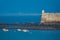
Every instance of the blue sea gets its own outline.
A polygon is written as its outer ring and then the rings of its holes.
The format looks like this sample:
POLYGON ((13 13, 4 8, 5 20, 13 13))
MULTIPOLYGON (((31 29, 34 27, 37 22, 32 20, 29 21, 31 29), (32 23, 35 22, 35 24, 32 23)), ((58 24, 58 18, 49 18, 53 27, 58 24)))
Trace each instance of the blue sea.
MULTIPOLYGON (((29 22, 33 22, 33 23, 40 23, 41 20, 42 10, 45 10, 45 12, 60 12, 60 0, 0 0, 0 23, 2 23, 2 24, 5 23, 6 24, 7 23, 11 24, 12 23, 14 24, 14 23, 26 23, 26 22, 29 23, 29 22), (30 15, 30 16, 20 16, 25 14, 39 14, 36 17, 35 15, 30 15), (21 14, 21 15, 17 16, 17 14, 21 14), (9 14, 7 15, 7 14, 9 14), (41 15, 40 15, 41 14, 41 15), (9 15, 9 16, 8 15, 9 15), (13 15, 14 15, 14 16, 13 15)), ((21 32, 19 32, 15 30, 9 30, 8 32, 4 32, 4 31, 0 30, 0 40, 60 40, 60 30, 29 30, 29 32, 23 32, 21 31, 21 32)))

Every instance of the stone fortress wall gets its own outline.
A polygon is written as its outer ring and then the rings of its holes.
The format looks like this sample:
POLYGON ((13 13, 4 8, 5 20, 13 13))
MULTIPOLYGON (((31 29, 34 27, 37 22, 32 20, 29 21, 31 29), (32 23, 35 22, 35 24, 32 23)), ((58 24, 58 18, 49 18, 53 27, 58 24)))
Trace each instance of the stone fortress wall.
POLYGON ((44 10, 42 10, 42 14, 41 23, 60 23, 60 13, 52 13, 44 12, 44 10))

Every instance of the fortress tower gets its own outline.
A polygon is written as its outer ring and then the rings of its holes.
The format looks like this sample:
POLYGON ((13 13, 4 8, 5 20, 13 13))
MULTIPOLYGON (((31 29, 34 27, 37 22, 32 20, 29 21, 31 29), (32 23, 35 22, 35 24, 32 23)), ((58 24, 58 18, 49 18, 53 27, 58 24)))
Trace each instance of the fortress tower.
POLYGON ((42 14, 41 23, 60 23, 60 13, 50 13, 46 12, 43 10, 42 9, 42 14))

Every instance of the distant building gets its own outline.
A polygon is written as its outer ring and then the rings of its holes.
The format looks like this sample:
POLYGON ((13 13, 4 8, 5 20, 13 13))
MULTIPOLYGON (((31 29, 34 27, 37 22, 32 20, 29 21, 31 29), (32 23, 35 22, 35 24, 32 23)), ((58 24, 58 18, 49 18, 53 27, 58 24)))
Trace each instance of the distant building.
POLYGON ((42 10, 42 14, 41 23, 60 23, 60 13, 50 13, 46 12, 45 14, 44 10, 42 10))

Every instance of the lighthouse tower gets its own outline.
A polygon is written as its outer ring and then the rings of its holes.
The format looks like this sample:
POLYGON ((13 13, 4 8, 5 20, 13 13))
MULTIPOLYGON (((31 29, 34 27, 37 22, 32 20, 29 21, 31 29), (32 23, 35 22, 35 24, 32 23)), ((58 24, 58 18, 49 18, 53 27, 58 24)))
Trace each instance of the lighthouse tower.
POLYGON ((45 17, 44 10, 42 10, 42 14, 41 23, 44 23, 46 19, 45 17))

